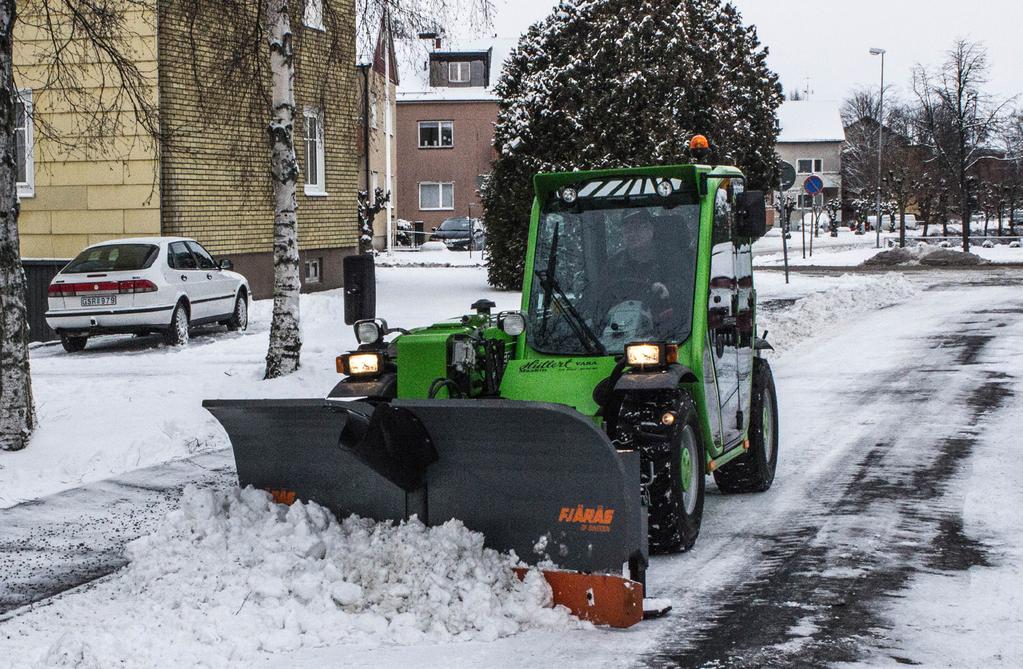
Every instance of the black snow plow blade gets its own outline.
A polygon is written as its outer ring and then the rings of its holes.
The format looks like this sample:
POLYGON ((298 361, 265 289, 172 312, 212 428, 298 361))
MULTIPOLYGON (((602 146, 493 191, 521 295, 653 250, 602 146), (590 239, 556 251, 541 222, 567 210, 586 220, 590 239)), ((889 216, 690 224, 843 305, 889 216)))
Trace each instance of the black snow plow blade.
POLYGON ((638 453, 618 453, 604 433, 582 414, 561 405, 501 400, 399 400, 375 407, 365 403, 312 400, 207 400, 203 404, 225 427, 233 446, 240 484, 270 491, 279 502, 315 501, 343 517, 352 513, 373 519, 399 521, 415 515, 431 526, 454 518, 485 535, 488 546, 503 551, 513 550, 529 564, 548 557, 563 569, 621 574, 625 563, 635 568, 646 562, 646 515, 641 507, 638 453))

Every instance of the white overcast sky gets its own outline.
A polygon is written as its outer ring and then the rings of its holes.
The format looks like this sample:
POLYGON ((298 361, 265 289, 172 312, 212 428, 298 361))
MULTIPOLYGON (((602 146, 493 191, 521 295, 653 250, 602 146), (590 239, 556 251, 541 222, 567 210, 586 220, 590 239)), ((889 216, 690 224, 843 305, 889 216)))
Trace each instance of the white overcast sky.
MULTIPOLYGON (((733 0, 747 23, 756 24, 761 41, 770 48, 769 65, 779 73, 786 91, 805 87, 807 77, 814 98, 842 100, 853 87, 879 84, 879 59, 868 54, 870 47, 886 48, 885 79, 897 86, 902 97, 910 95, 911 68, 917 63, 938 64, 954 40, 960 37, 982 41, 988 49, 991 66, 989 91, 1004 98, 1023 93, 1023 3, 1019 0, 780 0, 733 0)), ((493 32, 502 37, 516 37, 532 23, 546 16, 557 4, 556 0, 494 0, 496 9, 493 32)))

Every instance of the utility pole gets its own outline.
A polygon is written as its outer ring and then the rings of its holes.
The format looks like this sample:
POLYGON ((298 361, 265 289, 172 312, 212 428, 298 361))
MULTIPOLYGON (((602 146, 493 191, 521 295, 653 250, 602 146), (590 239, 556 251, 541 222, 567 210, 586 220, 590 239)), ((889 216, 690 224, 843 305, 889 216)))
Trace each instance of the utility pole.
POLYGON ((877 224, 876 227, 876 248, 880 249, 880 234, 882 214, 881 210, 882 182, 883 131, 883 109, 884 87, 884 67, 886 50, 881 48, 870 48, 870 55, 881 55, 880 95, 879 99, 878 122, 879 126, 878 131, 879 136, 877 182, 876 205, 877 224))

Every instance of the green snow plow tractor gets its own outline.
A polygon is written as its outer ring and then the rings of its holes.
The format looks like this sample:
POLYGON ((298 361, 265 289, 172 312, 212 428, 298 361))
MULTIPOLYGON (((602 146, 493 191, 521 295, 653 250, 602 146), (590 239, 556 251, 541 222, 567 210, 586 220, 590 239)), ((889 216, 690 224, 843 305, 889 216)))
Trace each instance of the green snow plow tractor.
POLYGON ((642 583, 648 554, 690 549, 701 529, 706 475, 712 473, 722 493, 764 492, 772 485, 777 457, 777 409, 771 370, 761 354, 771 346, 758 336, 750 244, 767 228, 763 193, 745 190, 743 174, 735 168, 685 165, 537 175, 520 310, 495 313, 494 303, 482 299, 460 318, 410 330, 393 328, 376 316, 372 256, 347 258, 345 320, 354 326, 360 347, 338 358, 338 371, 346 375, 325 398, 286 400, 207 400, 204 404, 226 428, 234 449, 240 483, 270 490, 279 501, 314 500, 337 513, 398 521, 415 515, 429 525, 455 518, 483 533, 489 546, 515 553, 528 564, 548 559, 563 569, 592 574, 624 574, 642 583))

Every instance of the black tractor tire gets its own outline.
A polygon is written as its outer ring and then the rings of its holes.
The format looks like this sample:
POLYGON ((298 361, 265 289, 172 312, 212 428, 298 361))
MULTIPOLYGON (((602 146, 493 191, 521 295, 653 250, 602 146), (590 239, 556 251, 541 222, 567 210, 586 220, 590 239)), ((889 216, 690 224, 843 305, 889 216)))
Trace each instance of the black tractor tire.
POLYGON ((778 416, 777 399, 772 371, 766 360, 755 357, 754 361, 749 438, 750 446, 748 451, 713 473, 719 491, 725 494, 755 493, 768 491, 773 483, 777 466, 778 450, 778 416))
POLYGON ((706 453, 695 405, 686 394, 669 402, 632 398, 623 401, 616 429, 616 442, 619 447, 637 448, 641 455, 641 481, 649 496, 648 519, 648 534, 650 553, 655 554, 674 553, 691 549, 696 541, 700 530, 704 505, 706 453), (635 436, 636 426, 644 423, 659 425, 666 411, 674 411, 678 417, 670 433, 670 438, 662 442, 652 442, 635 436), (682 459, 685 449, 690 465, 688 481, 691 491, 688 495, 684 490, 682 459))
POLYGON ((229 331, 243 331, 247 329, 248 321, 248 304, 245 292, 240 292, 236 298, 234 309, 231 316, 225 323, 229 331))
POLYGON ((170 324, 167 329, 163 331, 163 338, 165 343, 170 346, 182 346, 187 344, 189 340, 189 314, 187 306, 184 302, 179 302, 175 307, 172 316, 170 324))
POLYGON ((88 336, 81 336, 61 335, 60 338, 61 344, 65 351, 69 353, 75 353, 84 350, 87 344, 88 336))

